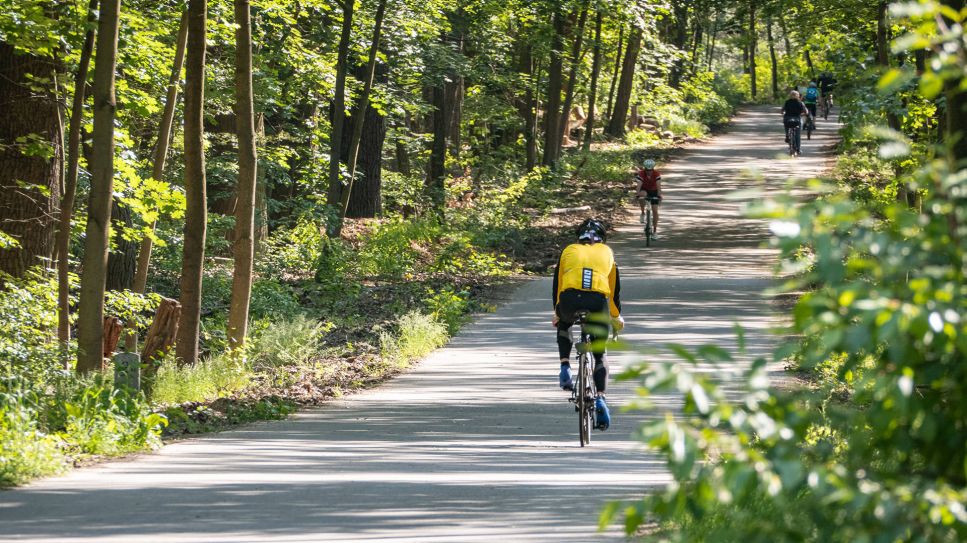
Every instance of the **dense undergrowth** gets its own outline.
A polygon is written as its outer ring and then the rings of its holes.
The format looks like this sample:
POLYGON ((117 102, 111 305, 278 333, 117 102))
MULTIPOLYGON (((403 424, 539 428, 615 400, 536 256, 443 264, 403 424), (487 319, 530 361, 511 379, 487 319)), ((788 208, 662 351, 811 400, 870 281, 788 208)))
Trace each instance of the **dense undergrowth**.
MULTIPOLYGON (((227 352, 225 317, 232 279, 225 234, 232 222, 213 216, 204 281, 202 336, 203 362, 183 367, 166 358, 143 391, 114 390, 110 374, 81 379, 62 368, 74 353, 62 352, 52 334, 56 324, 56 281, 49 271, 37 270, 21 281, 8 278, 0 295, 0 311, 5 323, 0 332, 0 485, 18 484, 91 458, 159 447, 162 437, 205 432, 248 421, 284 418, 300 405, 320 402, 382 381, 442 345, 466 322, 471 313, 490 310, 499 298, 500 288, 528 275, 545 273, 578 220, 592 214, 608 219, 616 213, 631 184, 629 173, 634 161, 646 155, 661 159, 674 148, 651 134, 633 132, 627 142, 597 143, 591 152, 569 152, 556 170, 538 169, 527 174, 512 163, 472 161, 472 174, 450 179, 445 220, 412 211, 426 209, 422 178, 388 172, 384 187, 387 211, 383 218, 348 222, 341 238, 328 238, 323 205, 306 209, 297 219, 277 224, 259 247, 251 306, 251 339, 242 351, 227 352), (560 212, 589 205, 591 211, 560 212)), ((136 322, 143 333, 159 294, 176 298, 181 263, 178 223, 161 221, 148 296, 114 293, 107 313, 136 322)), ((673 128, 697 136, 707 131, 701 121, 720 124, 732 110, 728 102, 690 111, 679 96, 661 105, 673 128)))
POLYGON ((967 358, 967 281, 964 274, 967 204, 961 156, 955 146, 964 132, 949 124, 961 114, 944 112, 943 81, 964 81, 963 34, 937 32, 936 25, 950 17, 961 22, 963 15, 923 2, 895 6, 899 27, 908 33, 893 46, 900 56, 914 47, 929 47, 926 73, 905 65, 890 71, 871 69, 863 60, 862 38, 837 36, 828 45, 841 83, 836 92, 842 139, 835 169, 811 186, 817 197, 807 202, 789 196, 761 202, 749 209, 750 214, 773 222, 773 245, 781 251, 780 276, 788 278, 780 290, 798 297, 782 342, 771 356, 754 359, 738 385, 723 387, 695 364, 737 363, 736 356, 748 359, 739 330, 739 353, 729 353, 713 344, 693 349, 671 347, 682 359, 672 364, 642 363, 623 377, 642 381, 642 390, 681 396, 686 416, 661 418, 641 428, 640 439, 664 456, 674 480, 666 489, 632 504, 612 504, 601 518, 604 525, 623 511, 627 529, 649 541, 700 541, 951 542, 967 539, 967 421, 965 362, 967 358), (798 387, 771 386, 768 369, 781 362, 802 378, 798 387))

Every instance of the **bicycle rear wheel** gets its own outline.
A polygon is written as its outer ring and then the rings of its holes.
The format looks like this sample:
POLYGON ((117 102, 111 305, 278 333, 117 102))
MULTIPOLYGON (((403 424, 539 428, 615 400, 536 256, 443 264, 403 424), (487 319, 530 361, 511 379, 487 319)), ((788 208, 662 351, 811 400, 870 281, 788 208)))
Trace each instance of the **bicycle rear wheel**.
POLYGON ((578 398, 579 436, 579 440, 581 448, 590 443, 591 425, 591 414, 594 408, 587 403, 594 400, 589 398, 588 392, 590 375, 588 369, 588 353, 582 353, 579 359, 578 398))

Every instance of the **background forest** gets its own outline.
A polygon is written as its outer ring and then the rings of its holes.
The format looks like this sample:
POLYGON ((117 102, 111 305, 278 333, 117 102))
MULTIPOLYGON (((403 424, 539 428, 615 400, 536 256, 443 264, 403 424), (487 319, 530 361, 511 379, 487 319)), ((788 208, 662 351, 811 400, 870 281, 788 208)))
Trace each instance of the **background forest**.
MULTIPOLYGON (((240 421, 284 417, 296 407, 377 382, 444 343, 470 313, 493 304, 499 286, 525 274, 544 274, 580 214, 615 215, 630 185, 631 167, 644 156, 660 157, 726 123, 740 102, 775 103, 825 70, 837 77, 836 102, 843 138, 841 158, 816 203, 766 202, 754 214, 797 227, 793 236, 777 237, 791 291, 802 293, 791 331, 807 338, 775 354, 801 370, 804 390, 783 394, 761 386, 764 361, 749 374, 749 398, 737 405, 684 366, 645 365, 629 373, 652 389, 682 392, 690 417, 645 428, 641 439, 667 454, 677 485, 628 508, 615 504, 602 518, 623 512, 630 532, 682 540, 875 540, 958 540, 967 526, 964 389, 964 182, 961 178, 964 56, 961 3, 860 1, 706 0, 355 0, 147 2, 14 0, 0 20, 0 485, 18 484, 92 455, 119 454, 159 446, 162 433, 202 432, 240 421), (119 351, 141 353, 141 389, 114 386, 109 357, 119 351)), ((687 361, 728 356, 712 347, 683 355, 687 361)))

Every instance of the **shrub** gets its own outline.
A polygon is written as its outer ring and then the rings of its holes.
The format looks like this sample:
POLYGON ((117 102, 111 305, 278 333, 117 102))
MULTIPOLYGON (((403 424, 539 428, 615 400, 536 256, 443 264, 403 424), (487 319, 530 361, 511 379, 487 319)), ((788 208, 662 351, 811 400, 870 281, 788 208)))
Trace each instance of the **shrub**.
POLYGON ((42 432, 39 428, 36 408, 29 406, 23 394, 18 394, 12 391, 0 391, 0 487, 21 484, 33 478, 59 473, 65 469, 64 460, 55 438, 42 432))
POLYGON ((298 315, 291 319, 273 323, 252 340, 250 356, 255 368, 272 367, 291 365, 301 366, 305 364, 318 354, 321 346, 322 336, 333 328, 332 323, 323 323, 302 315, 298 315))
POLYGON ((446 344, 448 338, 447 327, 430 316, 417 312, 410 312, 398 318, 396 334, 384 333, 380 335, 381 353, 384 361, 397 366, 404 366, 412 361, 420 359, 436 349, 446 344))
POLYGON ((192 401, 208 401, 236 393, 249 386, 252 378, 252 370, 243 357, 232 353, 223 353, 204 360, 192 366, 178 366, 169 357, 158 371, 152 389, 151 398, 154 403, 163 405, 176 404, 192 401))
POLYGON ((49 421, 62 421, 58 434, 68 446, 82 453, 102 455, 114 455, 160 447, 160 433, 167 421, 163 415, 151 412, 142 394, 132 395, 126 392, 113 389, 112 385, 99 378, 74 381, 66 390, 49 399, 49 421))
POLYGON ((3 324, 0 328, 0 376, 11 376, 16 369, 19 378, 27 378, 33 383, 43 383, 51 373, 59 371, 63 366, 63 355, 56 340, 57 318, 57 283, 54 275, 40 268, 33 268, 21 280, 3 276, 4 288, 0 292, 0 315, 3 319, 3 324))

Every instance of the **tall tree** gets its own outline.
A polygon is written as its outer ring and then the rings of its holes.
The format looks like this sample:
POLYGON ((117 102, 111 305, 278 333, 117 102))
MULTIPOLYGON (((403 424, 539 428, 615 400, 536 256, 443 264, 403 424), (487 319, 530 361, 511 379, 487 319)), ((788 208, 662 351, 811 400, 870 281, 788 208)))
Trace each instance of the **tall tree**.
POLYGON ((617 87, 622 60, 624 31, 626 25, 619 20, 618 46, 615 55, 612 73, 605 116, 606 119, 610 119, 612 112, 615 92, 617 87))
POLYGON ((207 0, 189 0, 186 57, 186 69, 184 101, 184 178, 186 202, 182 272, 180 282, 182 310, 176 341, 176 355, 181 364, 193 364, 198 361, 202 285, 207 219, 206 180, 204 146, 204 127, 203 123, 207 20, 207 0))
POLYGON ((74 92, 69 120, 69 132, 67 148, 67 163, 64 193, 60 203, 56 241, 58 260, 57 266, 58 274, 58 338, 65 345, 70 341, 69 308, 69 248, 73 208, 75 200, 79 165, 80 138, 83 121, 83 110, 86 99, 88 72, 93 51, 97 16, 97 0, 91 0, 88 9, 87 28, 81 50, 79 62, 75 78, 74 92))
MULTIPOLYGON (((182 16, 176 40, 176 49, 168 82, 164 107, 159 125, 157 140, 153 151, 152 179, 159 181, 163 179, 167 157, 172 135, 182 69, 183 69, 187 37, 187 28, 188 12, 184 11, 182 16)), ((141 294, 145 291, 150 263, 153 241, 151 236, 143 236, 138 253, 138 263, 132 290, 141 294)), ((156 225, 152 224, 151 228, 152 232, 156 225)))
POLYGON ((532 170, 537 164, 537 121, 534 86, 534 70, 533 47, 528 38, 525 26, 519 30, 518 37, 519 42, 518 49, 518 66, 517 70, 523 86, 523 96, 518 99, 518 110, 524 122, 525 157, 525 166, 528 171, 532 170))
POLYGON ((749 69, 751 84, 751 90, 752 100, 756 99, 757 93, 757 71, 756 58, 758 37, 756 27, 756 0, 750 0, 749 9, 749 25, 748 29, 749 51, 749 69))
POLYGON ((767 35, 771 64, 771 78, 773 99, 777 99, 779 96, 778 73, 778 63, 773 33, 773 21, 771 15, 767 20, 767 35))
POLYGON ((446 109, 446 95, 441 81, 432 86, 432 128, 433 132, 430 151, 429 166, 426 188, 426 192, 432 205, 434 213, 440 218, 444 216, 445 196, 445 180, 446 176, 445 163, 447 152, 446 138, 447 134, 446 109))
POLYGON ((583 147, 585 151, 589 150, 592 142, 596 117, 595 113, 597 97, 598 78, 600 73, 601 50, 601 36, 603 13, 599 7, 596 11, 595 30, 595 34, 593 50, 592 69, 589 92, 588 109, 584 138, 583 147))
POLYGON ((103 316, 110 219, 113 190, 114 160, 114 125, 116 109, 115 94, 115 78, 120 10, 120 0, 103 0, 100 4, 94 75, 93 142, 91 160, 91 183, 78 313, 78 354, 77 371, 82 373, 101 369, 103 362, 103 316))
POLYGON ((553 2, 553 13, 552 17, 554 33, 552 40, 548 72, 547 95, 545 110, 545 137, 542 164, 546 166, 553 166, 559 158, 560 142, 561 93, 563 82, 563 52, 566 23, 560 2, 553 2))
MULTIPOLYGON (((341 195, 343 188, 339 156, 342 145, 345 117, 345 101, 346 79, 355 0, 342 0, 343 16, 341 34, 337 54, 336 77, 332 107, 332 114, 330 146, 329 181, 328 202, 338 216, 339 211, 338 206, 341 201, 341 195)), ((331 233, 338 224, 330 225, 331 233)))
MULTIPOLYGON (((590 1, 584 3, 579 18, 570 53, 570 68, 568 80, 565 90, 565 96, 561 111, 560 130, 556 145, 561 146, 565 137, 569 136, 568 132, 570 122, 571 110, 575 93, 575 89, 582 56, 582 47, 584 34, 590 3, 590 1)), ((560 149, 556 154, 560 155, 560 149)))
POLYGON ((635 25, 630 33, 622 67, 615 103, 611 118, 606 130, 607 134, 616 138, 621 137, 625 134, 627 118, 633 86, 635 70, 643 34, 642 29, 635 25))
POLYGON ((19 277, 30 267, 52 257, 54 250, 54 228, 57 205, 60 199, 63 157, 62 126, 55 84, 57 60, 50 54, 35 54, 18 50, 14 43, 0 42, 0 101, 3 111, 0 121, 0 231, 17 241, 17 247, 0 248, 0 271, 19 277))
POLYGON ((235 112, 239 164, 235 216, 236 221, 233 245, 234 267, 227 331, 230 347, 237 348, 243 346, 247 334, 248 316, 253 278, 257 158, 252 73, 252 32, 249 0, 234 0, 236 35, 235 112))
POLYGON ((383 21, 387 0, 380 0, 376 9, 374 27, 364 78, 364 88, 357 101, 356 118, 352 118, 352 128, 347 157, 348 182, 341 195, 340 220, 337 226, 336 235, 341 231, 342 219, 346 217, 355 180, 361 140, 363 135, 363 130, 370 107, 370 96, 373 84, 376 67, 383 21))

